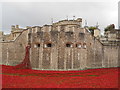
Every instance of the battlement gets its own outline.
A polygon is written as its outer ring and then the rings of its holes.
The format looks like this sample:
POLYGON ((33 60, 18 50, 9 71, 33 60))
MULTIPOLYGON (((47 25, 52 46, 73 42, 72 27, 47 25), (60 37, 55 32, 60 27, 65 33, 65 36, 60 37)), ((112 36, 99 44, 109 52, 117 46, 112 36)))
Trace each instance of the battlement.
POLYGON ((53 27, 54 25, 57 26, 61 25, 59 26, 64 25, 77 25, 81 27, 82 25, 82 20, 83 19, 79 18, 75 20, 62 20, 58 22, 54 23, 53 22, 53 27))
POLYGON ((16 25, 12 25, 11 28, 11 32, 14 33, 20 33, 25 29, 19 28, 19 25, 14 26, 16 25))

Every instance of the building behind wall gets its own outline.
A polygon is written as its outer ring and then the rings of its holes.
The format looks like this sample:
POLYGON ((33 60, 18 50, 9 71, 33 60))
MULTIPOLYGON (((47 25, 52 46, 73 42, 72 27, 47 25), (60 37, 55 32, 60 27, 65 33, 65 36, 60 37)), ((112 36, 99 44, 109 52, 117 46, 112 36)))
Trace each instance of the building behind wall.
POLYGON ((64 20, 54 23, 51 25, 45 25, 41 27, 40 26, 28 27, 25 29, 20 29, 17 24, 17 26, 12 26, 12 30, 10 35, 8 37, 4 35, 3 34, 3 39, 0 43, 3 47, 2 48, 2 63, 5 64, 12 65, 16 65, 20 63, 23 60, 25 52, 25 48, 29 42, 30 43, 31 43, 30 57, 32 68, 42 69, 61 70, 77 70, 89 68, 93 68, 112 67, 117 67, 118 65, 118 53, 119 45, 115 44, 107 44, 101 43, 100 39, 97 38, 99 33, 96 29, 96 31, 95 35, 93 35, 89 32, 88 28, 83 28, 82 25, 82 20, 83 19, 79 18, 75 20, 64 20))

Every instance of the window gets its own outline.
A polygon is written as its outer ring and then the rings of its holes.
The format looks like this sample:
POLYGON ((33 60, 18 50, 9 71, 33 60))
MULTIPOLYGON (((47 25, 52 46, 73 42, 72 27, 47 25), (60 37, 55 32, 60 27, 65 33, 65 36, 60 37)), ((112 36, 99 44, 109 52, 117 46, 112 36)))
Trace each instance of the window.
POLYGON ((66 31, 66 34, 70 34, 70 35, 74 33, 72 31, 68 31, 67 33, 66 31))
POLYGON ((40 44, 37 44, 38 47, 40 47, 40 44))
POLYGON ((66 34, 64 35, 71 36, 73 35, 73 32, 69 31, 64 33, 66 34))
POLYGON ((66 44, 66 47, 70 47, 71 45, 70 44, 66 44))
POLYGON ((52 44, 51 43, 47 43, 47 45, 46 43, 44 47, 47 48, 52 47, 52 44))
POLYGON ((53 44, 49 43, 48 42, 47 47, 52 47, 52 45, 53 44))
POLYGON ((40 46, 40 44, 36 44, 35 43, 34 48, 39 48, 40 46))
POLYGON ((66 46, 67 47, 72 47, 72 44, 71 43, 67 43, 66 46))
POLYGON ((79 35, 80 39, 84 39, 85 38, 85 34, 83 33, 79 33, 79 35))

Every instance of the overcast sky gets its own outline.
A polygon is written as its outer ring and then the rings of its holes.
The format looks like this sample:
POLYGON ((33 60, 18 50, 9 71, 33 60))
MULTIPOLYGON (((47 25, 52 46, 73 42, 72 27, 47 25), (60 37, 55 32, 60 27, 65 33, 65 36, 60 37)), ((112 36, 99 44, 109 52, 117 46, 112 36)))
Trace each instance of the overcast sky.
POLYGON ((110 0, 106 1, 108 2, 4 2, 0 3, 0 10, 2 14, 0 14, 0 20, 2 20, 2 22, 0 24, 0 29, 4 31, 5 33, 9 33, 11 29, 11 25, 15 25, 17 24, 24 28, 27 26, 41 26, 45 24, 51 24, 51 18, 53 18, 53 21, 56 22, 60 20, 66 19, 67 15, 68 17, 68 19, 73 19, 73 16, 77 16, 74 18, 82 18, 83 20, 83 27, 86 19, 87 20, 88 26, 95 26, 98 21, 99 25, 99 28, 103 30, 107 25, 111 24, 115 24, 116 28, 118 28, 118 0, 114 2, 110 2, 110 0))

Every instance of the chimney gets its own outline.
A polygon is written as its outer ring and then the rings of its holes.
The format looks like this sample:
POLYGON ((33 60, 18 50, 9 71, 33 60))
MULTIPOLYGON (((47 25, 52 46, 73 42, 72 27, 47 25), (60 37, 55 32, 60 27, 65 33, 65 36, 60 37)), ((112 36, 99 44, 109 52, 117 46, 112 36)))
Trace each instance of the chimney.
POLYGON ((15 26, 13 24, 11 27, 12 32, 14 29, 15 31, 15 26))
POLYGON ((16 25, 17 30, 19 27, 19 25, 16 25))

